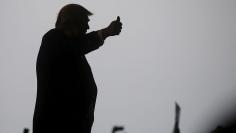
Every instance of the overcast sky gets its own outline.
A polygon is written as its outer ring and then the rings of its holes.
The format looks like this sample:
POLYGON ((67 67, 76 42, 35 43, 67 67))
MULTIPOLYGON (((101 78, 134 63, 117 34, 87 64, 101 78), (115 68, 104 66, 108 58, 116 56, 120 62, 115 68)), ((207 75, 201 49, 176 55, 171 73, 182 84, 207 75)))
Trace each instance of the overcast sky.
POLYGON ((222 122, 223 116, 234 109, 236 90, 236 11, 236 0, 98 0, 70 0, 0 0, 0 59, 1 63, 0 68, 0 133, 21 133, 24 127, 28 127, 32 132, 32 122, 36 93, 36 76, 35 67, 37 55, 43 34, 54 27, 58 11, 66 4, 73 3, 81 4, 95 14, 90 17, 90 31, 97 30, 105 27, 119 15, 123 24, 123 29, 120 36, 108 38, 103 47, 87 55, 90 64, 98 87, 98 96, 95 114, 95 120, 92 133, 110 133, 112 125, 124 125, 128 133, 172 133, 174 121, 174 102, 178 101, 182 109, 180 128, 183 133, 200 133, 208 132, 222 122))

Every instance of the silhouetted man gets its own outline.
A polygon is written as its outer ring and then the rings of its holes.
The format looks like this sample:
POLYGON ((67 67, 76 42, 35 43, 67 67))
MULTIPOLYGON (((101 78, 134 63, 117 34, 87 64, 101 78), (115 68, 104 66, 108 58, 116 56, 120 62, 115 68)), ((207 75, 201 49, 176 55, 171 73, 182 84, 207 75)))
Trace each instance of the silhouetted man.
POLYGON ((103 45, 105 39, 110 36, 118 35, 121 31, 122 25, 119 17, 106 28, 96 31, 90 33, 86 33, 89 28, 88 21, 89 23, 89 16, 93 14, 83 7, 76 4, 70 4, 63 7, 59 12, 55 28, 47 32, 43 37, 40 49, 38 55, 36 68, 37 74, 37 96, 33 122, 33 133, 90 133, 94 117, 94 111, 97 93, 97 88, 89 65, 85 57, 86 54, 98 48, 103 45))

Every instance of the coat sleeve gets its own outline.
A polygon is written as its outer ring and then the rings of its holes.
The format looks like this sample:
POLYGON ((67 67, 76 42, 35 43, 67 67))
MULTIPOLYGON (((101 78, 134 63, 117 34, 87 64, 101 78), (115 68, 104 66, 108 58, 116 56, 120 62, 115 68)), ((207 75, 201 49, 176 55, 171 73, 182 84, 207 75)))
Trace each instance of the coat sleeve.
POLYGON ((87 34, 83 37, 79 39, 72 40, 71 45, 75 52, 81 55, 84 55, 93 51, 97 49, 101 46, 102 46, 104 42, 99 36, 97 31, 92 31, 94 32, 91 32, 87 34))

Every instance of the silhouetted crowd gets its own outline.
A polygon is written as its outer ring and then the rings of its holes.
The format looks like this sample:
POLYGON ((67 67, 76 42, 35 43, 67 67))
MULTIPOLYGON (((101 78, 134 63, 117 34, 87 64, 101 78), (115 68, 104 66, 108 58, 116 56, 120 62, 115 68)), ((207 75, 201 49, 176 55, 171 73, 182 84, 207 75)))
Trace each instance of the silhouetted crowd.
MULTIPOLYGON (((232 120, 228 122, 229 123, 225 125, 227 126, 220 126, 220 125, 218 126, 209 133, 236 133, 236 123, 235 119, 232 119, 232 120)), ((181 133, 179 126, 180 120, 181 109, 179 104, 176 101, 175 104, 175 115, 173 133, 181 133)), ((126 130, 124 126, 116 126, 118 125, 114 126, 113 127, 111 131, 111 133, 114 133, 126 130)), ((29 129, 28 128, 24 128, 23 133, 29 133, 29 129)))

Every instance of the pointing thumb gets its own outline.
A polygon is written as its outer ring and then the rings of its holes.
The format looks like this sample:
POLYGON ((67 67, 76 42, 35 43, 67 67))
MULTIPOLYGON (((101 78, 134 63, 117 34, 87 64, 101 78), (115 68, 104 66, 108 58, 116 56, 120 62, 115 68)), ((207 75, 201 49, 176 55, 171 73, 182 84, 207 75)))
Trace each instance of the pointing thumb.
POLYGON ((120 18, 121 17, 117 16, 117 20, 115 21, 120 22, 120 18))

